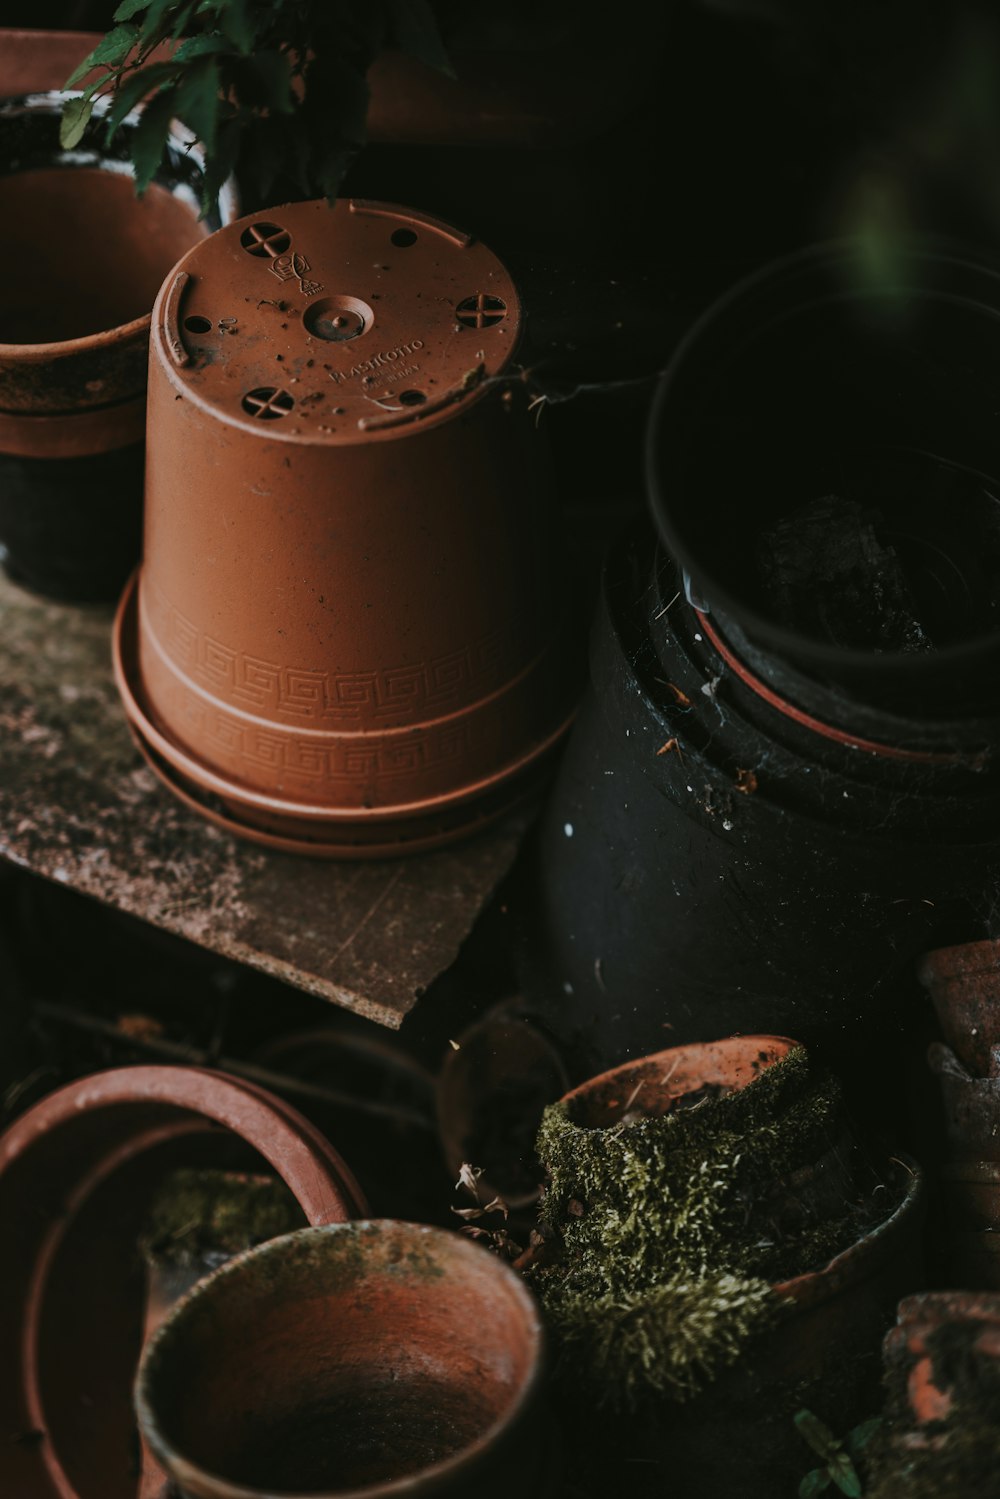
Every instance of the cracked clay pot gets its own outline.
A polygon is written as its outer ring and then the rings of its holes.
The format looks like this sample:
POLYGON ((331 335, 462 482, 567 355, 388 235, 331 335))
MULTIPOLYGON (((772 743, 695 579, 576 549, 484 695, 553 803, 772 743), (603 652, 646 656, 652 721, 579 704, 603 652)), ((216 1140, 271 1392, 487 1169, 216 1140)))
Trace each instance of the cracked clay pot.
POLYGON ((481 243, 426 216, 379 203, 291 204, 231 225, 184 257, 167 280, 153 313, 144 565, 123 599, 116 629, 116 671, 130 721, 150 762, 176 793, 233 831, 291 851, 346 856, 388 853, 442 842, 496 814, 517 796, 566 727, 575 696, 563 642, 563 609, 552 544, 553 514, 533 424, 522 407, 512 360, 522 319, 517 293, 504 267, 481 243))
POLYGON ((451 1231, 385 1220, 302 1230, 236 1257, 183 1301, 147 1347, 135 1391, 139 1420, 147 1441, 185 1499, 264 1499, 268 1495, 308 1495, 313 1499, 423 1499, 474 1494, 490 1499, 516 1492, 533 1495, 558 1492, 549 1470, 540 1405, 543 1335, 535 1300, 517 1274, 487 1251, 451 1231))
POLYGON ((128 152, 138 116, 128 117, 110 147, 103 140, 107 100, 100 101, 78 147, 63 151, 58 139, 63 95, 52 91, 0 102, 0 211, 6 228, 0 248, 0 555, 12 578, 41 593, 79 602, 115 598, 140 550, 146 375, 150 311, 161 281, 176 259, 234 214, 234 200, 228 186, 205 221, 199 222, 200 158, 175 134, 167 147, 164 164, 141 200, 136 197, 128 152))

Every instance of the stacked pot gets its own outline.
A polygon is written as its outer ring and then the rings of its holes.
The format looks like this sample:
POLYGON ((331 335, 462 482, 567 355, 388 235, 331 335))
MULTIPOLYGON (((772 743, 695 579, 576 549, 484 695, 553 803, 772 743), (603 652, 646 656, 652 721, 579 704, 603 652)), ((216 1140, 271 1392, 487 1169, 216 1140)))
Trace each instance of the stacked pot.
POLYGON ((523 985, 576 1076, 672 1040, 696 1040, 728 1030, 782 1029, 824 1049, 845 1075, 871 1064, 884 1092, 886 1060, 902 1019, 914 960, 942 933, 977 934, 1000 880, 1000 810, 997 595, 1000 460, 991 386, 1000 348, 1000 276, 992 266, 919 246, 904 247, 889 281, 874 279, 861 247, 822 247, 773 266, 720 301, 679 347, 660 388, 649 425, 648 478, 657 539, 644 526, 621 541, 609 558, 591 644, 591 681, 540 830, 536 882, 524 904, 523 985), (841 618, 816 620, 808 585, 790 618, 774 578, 775 553, 801 510, 835 494, 845 501, 848 526, 833 522, 810 555, 818 595, 827 558, 857 516, 857 546, 901 571, 925 630, 922 639, 860 638, 875 585, 845 569, 855 591, 841 618))
MULTIPOLYGON (((872 1157, 843 1114, 834 1109, 824 1141, 788 1141, 799 1153, 792 1170, 768 1180, 761 1178, 744 1206, 747 1238, 774 1241, 839 1220, 847 1204, 893 1180, 892 1206, 829 1260, 771 1286, 776 1316, 705 1389, 682 1400, 642 1393, 594 1426, 591 1401, 580 1394, 578 1365, 585 1357, 578 1349, 556 1369, 568 1449, 580 1465, 592 1464, 593 1491, 604 1492, 624 1459, 642 1465, 644 1493, 679 1486, 680 1492, 737 1493, 756 1499, 794 1492, 804 1469, 804 1449, 793 1420, 796 1409, 809 1404, 840 1432, 871 1413, 878 1400, 877 1352, 901 1296, 920 1284, 923 1182, 915 1162, 872 1157)), ((585 1131, 614 1130, 623 1122, 654 1118, 744 1089, 797 1050, 795 1041, 770 1035, 749 1035, 675 1048, 626 1063, 577 1087, 562 1099, 572 1128, 585 1131)), ((568 1205, 570 1216, 602 1218, 627 1203, 629 1188, 626 1180, 609 1187, 607 1201, 590 1191, 568 1205)), ((647 1264, 670 1277, 671 1252, 657 1262, 646 1225, 633 1222, 630 1229, 640 1240, 647 1231, 647 1264)), ((561 1251, 546 1240, 538 1252, 541 1265, 558 1264, 561 1251)), ((565 1180, 547 1188, 548 1197, 567 1188, 565 1180)), ((777 1132, 783 1126, 780 1114, 769 1121, 777 1132)))
POLYGON ((504 266, 476 240, 429 217, 380 203, 293 204, 236 222, 191 251, 170 273, 156 302, 151 345, 144 562, 123 599, 114 634, 117 679, 133 729, 151 765, 177 795, 223 826, 274 847, 305 853, 354 856, 426 847, 467 831, 500 812, 528 787, 569 720, 575 697, 544 461, 511 373, 522 313, 504 266))
POLYGON ((935 1042, 927 1058, 940 1083, 949 1160, 942 1173, 948 1211, 943 1226, 949 1263, 955 1283, 975 1289, 1000 1289, 1000 942, 985 941, 932 951, 921 962, 920 977, 931 997, 947 1043, 935 1042))
POLYGON ((140 548, 146 379, 150 310, 161 280, 178 256, 234 215, 235 199, 227 186, 206 218, 200 221, 201 160, 178 132, 169 142, 162 168, 142 199, 136 197, 128 157, 138 115, 125 121, 110 148, 102 137, 108 101, 99 102, 84 138, 72 152, 58 145, 63 93, 42 93, 0 103, 0 210, 7 226, 0 252, 0 547, 5 568, 17 581, 51 596, 81 601, 114 599, 137 558, 140 548))
MULTIPOLYGON (((5 1230, 0 1253, 0 1422, 10 1438, 0 1445, 0 1489, 19 1499, 161 1499, 167 1475, 185 1499, 225 1499, 279 1492, 394 1494, 485 1494, 554 1492, 553 1453, 542 1418, 543 1334, 533 1298, 513 1269, 457 1234, 389 1220, 367 1221, 364 1194, 336 1150, 294 1109, 260 1088, 218 1073, 180 1067, 127 1067, 72 1083, 31 1108, 0 1139, 0 1204, 5 1230), (183 1274, 166 1276, 148 1248, 145 1275, 137 1251, 152 1205, 179 1167, 213 1171, 240 1189, 264 1172, 284 1185, 291 1212, 307 1227, 266 1240, 198 1279, 198 1267, 179 1260, 183 1274), (143 1445, 138 1473, 131 1385, 144 1338, 136 1401, 143 1445)), ((197 1230, 185 1196, 179 1233, 197 1230)))
POLYGON ((1000 1298, 996 1294, 952 1291, 921 1294, 904 1299, 899 1306, 897 1326, 888 1333, 883 1348, 886 1394, 886 1431, 876 1463, 876 1484, 870 1491, 874 1499, 902 1499, 914 1493, 992 1493, 996 1474, 996 1409, 1000 1388, 1000 1298))

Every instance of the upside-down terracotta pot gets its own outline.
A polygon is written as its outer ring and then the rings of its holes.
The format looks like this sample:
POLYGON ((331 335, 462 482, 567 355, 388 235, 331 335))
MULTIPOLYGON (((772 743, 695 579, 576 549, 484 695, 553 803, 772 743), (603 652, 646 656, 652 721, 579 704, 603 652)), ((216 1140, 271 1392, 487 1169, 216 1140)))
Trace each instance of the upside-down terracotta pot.
POLYGON ((318 1225, 364 1215, 365 1202, 348 1168, 322 1135, 286 1104, 251 1084, 190 1068, 134 1067, 88 1077, 54 1093, 29 1110, 0 1139, 0 1430, 0 1493, 21 1499, 132 1499, 155 1491, 155 1470, 139 1471, 130 1390, 143 1336, 147 1291, 136 1244, 150 1203, 165 1174, 182 1164, 260 1170, 262 1159, 296 1196, 305 1223, 318 1225))
POLYGON ((116 671, 128 715, 153 765, 177 793, 237 832, 291 850, 331 854, 382 852, 440 842, 508 806, 563 732, 573 707, 574 685, 563 643, 563 604, 552 539, 553 516, 533 425, 511 393, 521 305, 503 265, 481 243, 424 215, 370 202, 293 204, 231 225, 182 259, 157 298, 151 347, 144 563, 122 603, 116 628, 116 671))
POLYGON ((390 1496, 505 1495, 515 1491, 541 1496, 546 1452, 539 1403, 543 1348, 542 1328, 533 1296, 509 1267, 470 1241, 448 1231, 386 1220, 299 1231, 232 1259, 181 1303, 145 1350, 136 1388, 137 1411, 145 1436, 184 1499, 261 1499, 280 1493, 386 1499, 390 1496))
POLYGON ((58 143, 63 95, 53 91, 0 103, 0 210, 7 228, 0 247, 0 547, 10 575, 43 593, 80 600, 115 598, 139 554, 146 375, 150 313, 161 280, 177 258, 235 212, 235 201, 228 187, 204 222, 198 221, 202 160, 177 133, 170 140, 163 167, 141 200, 136 197, 128 154, 139 116, 126 120, 110 148, 103 140, 103 120, 109 101, 99 101, 81 144, 67 152, 58 143))
POLYGON ((947 1043, 966 1068, 977 1077, 985 1077, 991 1073, 991 1049, 1000 1043, 1000 941, 988 940, 938 949, 925 955, 919 969, 920 981, 929 994, 947 1043))
MULTIPOLYGON (((613 1418, 596 1438, 587 1434, 585 1413, 570 1418, 566 1446, 585 1440, 598 1469, 610 1482, 624 1455, 642 1465, 648 1493, 680 1484, 679 1492, 739 1493, 742 1499, 768 1499, 795 1492, 809 1456, 795 1430, 792 1416, 805 1403, 841 1432, 869 1413, 878 1396, 877 1352, 900 1297, 919 1285, 923 1176, 915 1162, 899 1156, 883 1167, 898 1191, 896 1207, 825 1264, 772 1286, 780 1306, 775 1323, 699 1395, 683 1404, 661 1401, 613 1418)), ((745 1086, 797 1045, 785 1037, 749 1036, 677 1048, 618 1067, 566 1095, 573 1121, 586 1127, 604 1128, 630 1113, 652 1116, 745 1086)), ((840 1212, 856 1190, 850 1142, 834 1141, 830 1152, 770 1186, 763 1199, 767 1223, 779 1231, 840 1212)))

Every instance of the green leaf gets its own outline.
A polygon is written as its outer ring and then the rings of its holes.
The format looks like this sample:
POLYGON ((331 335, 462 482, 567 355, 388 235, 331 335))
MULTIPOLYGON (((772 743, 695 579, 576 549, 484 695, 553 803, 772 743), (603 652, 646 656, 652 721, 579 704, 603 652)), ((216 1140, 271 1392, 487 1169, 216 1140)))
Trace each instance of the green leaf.
POLYGON ((149 6, 152 0, 123 0, 114 13, 113 19, 117 22, 122 22, 130 20, 149 6))
POLYGON ((389 0, 390 27, 389 44, 414 57, 434 69, 452 77, 456 76, 439 29, 435 15, 428 0, 389 0))
POLYGON ((880 1416, 876 1416, 856 1426, 847 1434, 844 1444, 847 1450, 853 1458, 858 1458, 865 1450, 882 1426, 884 1419, 880 1416))
POLYGON ((244 133, 245 123, 241 117, 237 116, 227 120, 219 127, 213 152, 207 157, 202 189, 202 218, 214 208, 221 188, 235 168, 244 133))
POLYGON ((831 1486, 832 1480, 830 1473, 826 1468, 821 1469, 817 1468, 807 1473, 800 1483, 798 1491, 799 1499, 813 1499, 824 1492, 831 1486))
MULTIPOLYGON (((290 62, 287 54, 271 50, 257 53, 244 64, 244 68, 250 71, 259 87, 261 106, 273 113, 284 114, 290 113, 295 105, 291 84, 290 62)), ((256 100, 252 98, 249 102, 256 104, 256 100)))
POLYGON ((65 85, 67 89, 74 87, 93 67, 104 64, 114 67, 124 60, 139 39, 139 27, 132 25, 120 25, 104 36, 85 59, 80 63, 67 80, 65 85))
POLYGON ((209 154, 214 148, 222 102, 220 92, 218 68, 214 57, 206 56, 196 61, 188 70, 176 90, 174 107, 176 115, 193 133, 209 154))
POLYGON ((232 43, 222 36, 214 35, 199 35, 185 39, 173 55, 173 64, 185 63, 202 56, 232 52, 232 43))
POLYGON ((130 142, 130 153, 135 170, 136 193, 141 195, 153 180, 161 164, 171 121, 175 113, 175 89, 163 88, 145 108, 130 142))
POLYGON ((94 107, 94 101, 86 97, 70 98, 64 105, 60 127, 60 143, 63 148, 69 150, 78 145, 84 134, 94 107))
POLYGON ((171 63, 160 63, 147 66, 119 79, 112 95, 112 102, 107 115, 107 138, 110 142, 124 120, 145 96, 175 77, 176 70, 171 63))
POLYGON ((849 1499, 862 1499, 863 1489, 857 1472, 847 1452, 841 1451, 830 1460, 827 1470, 838 1488, 849 1499))
POLYGON ((257 38, 256 30, 249 14, 246 0, 229 0, 224 8, 219 11, 219 26, 224 35, 230 39, 244 55, 250 53, 257 38))
POLYGON ((793 1418, 796 1427, 802 1437, 817 1454, 825 1459, 830 1459, 840 1452, 841 1445, 832 1432, 813 1412, 807 1409, 801 1409, 793 1418))

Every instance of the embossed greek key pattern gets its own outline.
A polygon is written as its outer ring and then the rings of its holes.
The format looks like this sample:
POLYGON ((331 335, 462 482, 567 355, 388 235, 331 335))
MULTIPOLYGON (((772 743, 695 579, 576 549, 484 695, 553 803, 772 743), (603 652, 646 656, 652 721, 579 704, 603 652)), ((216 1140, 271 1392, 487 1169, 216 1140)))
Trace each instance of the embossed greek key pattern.
POLYGON ((291 667, 234 650, 200 630, 143 577, 143 603, 159 646, 185 675, 212 694, 252 713, 289 715, 306 723, 348 725, 447 712, 450 704, 491 692, 522 665, 530 645, 524 620, 514 620, 460 649, 419 664, 340 674, 291 667))
POLYGON ((412 778, 462 760, 468 752, 471 725, 461 719, 424 731, 400 743, 397 739, 333 740, 323 743, 300 739, 240 720, 191 695, 176 692, 169 707, 172 729, 181 740, 199 745, 199 757, 218 766, 230 767, 245 783, 264 785, 267 790, 305 790, 318 800, 344 798, 344 788, 355 789, 361 778, 391 785, 395 780, 412 778))

